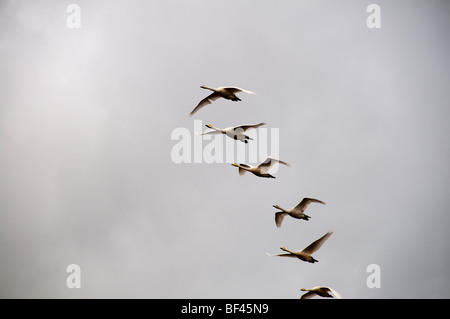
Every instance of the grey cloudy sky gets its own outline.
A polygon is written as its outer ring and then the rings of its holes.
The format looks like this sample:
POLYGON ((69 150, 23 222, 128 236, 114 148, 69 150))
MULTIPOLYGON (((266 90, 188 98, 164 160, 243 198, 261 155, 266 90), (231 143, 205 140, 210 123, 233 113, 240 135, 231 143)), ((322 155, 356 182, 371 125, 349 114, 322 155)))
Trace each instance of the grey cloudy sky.
POLYGON ((299 298, 301 288, 328 284, 347 298, 450 298, 449 211, 450 202, 449 89, 449 1, 375 1, 381 7, 381 30, 366 27, 368 1, 226 1, 111 1, 8 1, 0 2, 0 298, 299 298), (279 157, 292 165, 280 168, 275 179, 262 179, 249 174, 241 177, 229 163, 201 164, 173 164, 171 131, 182 126, 193 132, 194 119, 219 127, 266 121, 268 128, 280 128, 279 157), (257 95, 241 94, 242 102, 218 100, 189 118, 188 114, 208 92, 198 87, 203 84, 214 87, 232 85, 255 91, 257 95), (320 263, 308 264, 298 260, 268 257, 265 252, 278 253, 281 245, 294 250, 302 249, 330 229, 335 232, 315 255, 320 263), (274 226, 274 203, 290 209, 304 197, 316 197, 328 204, 309 206, 310 221, 287 219, 279 230, 274 226), (81 266, 81 289, 66 288, 66 266, 73 263, 81 266), (73 2, 81 7, 81 29, 68 29, 66 7, 73 2), (368 289, 366 267, 373 263, 381 266, 381 288, 368 289))

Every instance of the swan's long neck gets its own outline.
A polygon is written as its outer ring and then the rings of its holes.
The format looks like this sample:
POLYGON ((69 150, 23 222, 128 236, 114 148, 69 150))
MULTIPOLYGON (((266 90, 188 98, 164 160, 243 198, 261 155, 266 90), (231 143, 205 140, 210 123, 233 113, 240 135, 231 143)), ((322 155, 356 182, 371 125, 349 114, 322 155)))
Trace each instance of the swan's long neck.
POLYGON ((313 291, 313 289, 308 289, 302 288, 299 290, 304 291, 313 291))
POLYGON ((208 87, 204 85, 202 85, 201 88, 210 90, 215 92, 217 91, 213 88, 208 87))
POLYGON ((242 164, 237 164, 238 167, 247 170, 245 171, 250 171, 250 167, 246 167, 241 165, 242 164))
POLYGON ((212 125, 207 126, 209 127, 209 128, 222 133, 225 133, 225 130, 220 129, 212 126, 212 125))
POLYGON ((284 209, 277 205, 273 205, 273 207, 278 209, 286 213, 290 213, 288 211, 284 209))
POLYGON ((243 166, 240 164, 238 164, 240 168, 241 168, 245 170, 250 171, 250 172, 254 170, 254 167, 253 166, 247 167, 248 166, 243 166))
POLYGON ((287 249, 284 247, 279 248, 284 251, 288 252, 292 254, 294 254, 294 252, 287 249))

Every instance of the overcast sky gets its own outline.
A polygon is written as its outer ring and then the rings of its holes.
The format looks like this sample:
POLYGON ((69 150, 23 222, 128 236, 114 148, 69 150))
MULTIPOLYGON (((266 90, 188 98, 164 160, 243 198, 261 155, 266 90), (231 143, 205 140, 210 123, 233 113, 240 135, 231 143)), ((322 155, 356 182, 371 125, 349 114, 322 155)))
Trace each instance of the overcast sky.
POLYGON ((450 3, 446 1, 375 1, 381 8, 381 29, 369 29, 366 24, 368 1, 248 1, 135 1, 0 1, 0 298, 300 298, 300 288, 329 285, 347 298, 450 298, 450 265, 449 236, 450 176, 449 110, 450 3), (279 157, 292 165, 278 170, 276 179, 264 179, 248 174, 241 177, 231 163, 174 164, 170 153, 177 142, 170 137, 177 128, 187 128, 194 137, 194 120, 220 127, 266 122, 265 129, 279 128, 279 157), (200 85, 215 87, 231 85, 255 91, 257 95, 240 94, 241 102, 218 100, 188 118, 197 103, 208 94, 200 85), (335 232, 314 256, 319 262, 312 265, 295 259, 268 257, 265 252, 279 253, 281 245, 293 250, 301 250, 331 229, 335 232), (279 230, 275 225, 273 204, 289 209, 306 196, 327 202, 308 206, 309 221, 286 218, 279 230), (81 266, 81 289, 69 289, 66 285, 68 264, 81 266), (68 28, 66 8, 73 2, 81 8, 81 28, 68 28), (380 265, 381 288, 366 287, 369 264, 380 265))

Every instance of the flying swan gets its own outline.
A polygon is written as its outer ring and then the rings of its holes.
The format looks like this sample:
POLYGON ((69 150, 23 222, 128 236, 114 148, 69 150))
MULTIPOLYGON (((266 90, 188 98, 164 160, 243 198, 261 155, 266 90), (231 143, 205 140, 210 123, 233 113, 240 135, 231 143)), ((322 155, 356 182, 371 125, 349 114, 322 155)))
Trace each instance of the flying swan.
POLYGON ((291 166, 289 164, 283 161, 275 159, 269 158, 267 158, 264 162, 256 166, 251 166, 247 164, 240 164, 234 163, 231 165, 239 168, 239 175, 243 175, 247 170, 257 176, 262 177, 270 178, 274 178, 276 177, 270 174, 269 175, 269 170, 275 163, 279 163, 283 164, 287 166, 291 166))
POLYGON ((291 251, 282 246, 280 249, 289 253, 285 253, 273 255, 266 253, 270 256, 290 257, 294 257, 298 258, 303 261, 312 263, 317 262, 319 261, 315 259, 314 259, 312 255, 312 253, 316 252, 331 235, 332 235, 333 231, 329 231, 323 236, 317 240, 315 241, 307 247, 305 249, 297 251, 291 251))
POLYGON ((212 88, 202 85, 201 88, 206 89, 213 91, 211 94, 199 102, 199 104, 194 108, 190 114, 191 117, 194 114, 204 106, 209 104, 217 99, 221 97, 229 100, 236 101, 241 101, 241 99, 234 94, 240 92, 244 92, 250 94, 257 94, 253 92, 236 87, 224 87, 212 88))
POLYGON ((288 210, 284 209, 277 205, 273 205, 273 207, 278 209, 282 211, 280 212, 276 212, 275 214, 275 218, 276 226, 280 228, 284 217, 288 215, 294 218, 299 219, 309 220, 310 216, 304 214, 304 212, 310 203, 315 202, 315 203, 319 203, 325 205, 326 203, 322 201, 316 199, 310 198, 304 198, 298 205, 288 210))
POLYGON ((323 286, 317 286, 310 289, 301 288, 301 291, 309 291, 300 297, 300 299, 308 299, 313 297, 317 295, 323 297, 333 297, 333 296, 338 299, 342 299, 342 296, 336 291, 329 287, 323 286))
POLYGON ((224 134, 231 138, 236 139, 234 140, 239 140, 245 143, 248 143, 248 140, 252 140, 253 139, 244 134, 247 130, 253 128, 257 128, 261 126, 267 124, 262 122, 263 123, 255 124, 248 124, 231 127, 228 127, 224 129, 217 128, 211 125, 206 125, 206 128, 207 127, 213 130, 214 131, 206 132, 199 135, 221 134, 224 134))

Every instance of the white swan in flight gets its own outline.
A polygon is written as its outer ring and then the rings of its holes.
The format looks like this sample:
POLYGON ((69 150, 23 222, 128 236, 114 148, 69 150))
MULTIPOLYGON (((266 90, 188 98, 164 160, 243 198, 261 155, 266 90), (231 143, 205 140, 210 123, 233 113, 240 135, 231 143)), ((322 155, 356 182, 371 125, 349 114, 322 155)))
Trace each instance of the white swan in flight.
POLYGON ((253 139, 244 134, 247 130, 253 128, 257 128, 261 126, 267 124, 263 122, 262 123, 256 124, 246 124, 232 127, 228 127, 223 129, 217 128, 211 125, 206 125, 206 128, 207 127, 213 130, 214 131, 206 132, 199 135, 221 134, 224 134, 233 139, 243 141, 241 142, 248 143, 249 138, 251 140, 253 139))
POLYGON ((239 175, 243 175, 247 170, 257 176, 262 177, 271 178, 276 178, 268 172, 272 166, 277 163, 283 164, 287 166, 291 166, 289 164, 283 161, 275 159, 269 158, 267 158, 264 162, 256 166, 252 166, 247 164, 242 164, 234 163, 231 165, 239 168, 239 175))
POLYGON ((276 212, 275 214, 275 218, 276 226, 280 228, 284 217, 288 215, 294 218, 299 219, 309 220, 310 216, 304 214, 304 212, 310 203, 315 202, 315 203, 319 203, 325 205, 326 203, 322 201, 312 198, 304 198, 298 205, 288 210, 284 209, 277 205, 273 205, 273 207, 278 209, 282 211, 280 212, 276 212))
POLYGON ((293 251, 289 250, 284 247, 279 248, 284 251, 288 252, 289 253, 285 253, 273 255, 266 253, 270 256, 291 257, 293 257, 298 258, 303 261, 312 263, 317 262, 319 261, 314 258, 313 258, 312 254, 318 250, 328 238, 332 235, 333 231, 329 231, 323 236, 309 245, 305 249, 297 251, 293 251))
POLYGON ((194 108, 190 114, 191 117, 194 114, 204 106, 209 104, 217 99, 221 97, 229 100, 236 101, 241 101, 240 98, 235 95, 235 93, 244 92, 250 94, 257 94, 253 92, 236 87, 224 87, 212 88, 202 85, 201 88, 206 89, 213 91, 211 94, 199 102, 199 104, 194 108))
POLYGON ((300 299, 308 299, 318 295, 318 296, 325 297, 330 297, 332 298, 333 296, 338 299, 342 299, 342 296, 336 291, 329 287, 323 286, 317 286, 310 289, 301 288, 301 291, 308 291, 308 292, 302 295, 300 299))

